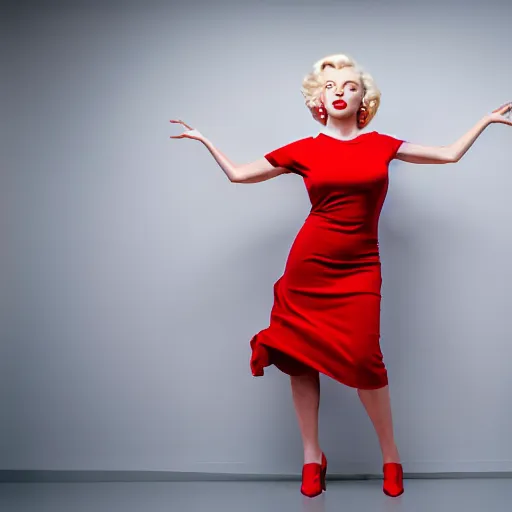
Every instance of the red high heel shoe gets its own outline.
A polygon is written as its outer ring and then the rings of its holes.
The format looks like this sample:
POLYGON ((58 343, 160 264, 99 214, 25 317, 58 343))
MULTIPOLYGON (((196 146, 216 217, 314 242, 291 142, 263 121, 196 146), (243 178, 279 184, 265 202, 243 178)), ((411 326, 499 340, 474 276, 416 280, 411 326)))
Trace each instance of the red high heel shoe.
POLYGON ((325 482, 327 466, 327 460, 324 454, 322 452, 322 460, 321 464, 315 463, 310 463, 304 464, 302 471, 302 479, 301 492, 302 494, 311 498, 317 496, 322 493, 323 490, 326 490, 326 482, 325 482))
POLYGON ((401 464, 397 463, 386 463, 383 467, 384 477, 383 488, 383 492, 387 495, 391 497, 395 497, 399 496, 404 493, 403 482, 403 469, 401 464))

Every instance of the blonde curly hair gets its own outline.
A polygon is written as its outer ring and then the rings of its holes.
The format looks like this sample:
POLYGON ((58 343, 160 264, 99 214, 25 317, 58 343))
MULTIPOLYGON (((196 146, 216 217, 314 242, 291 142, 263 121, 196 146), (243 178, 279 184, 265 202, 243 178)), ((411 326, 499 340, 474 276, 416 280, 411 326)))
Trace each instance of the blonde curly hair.
POLYGON ((345 67, 351 67, 359 73, 364 92, 362 101, 362 105, 366 108, 367 114, 365 126, 369 124, 377 112, 380 104, 381 93, 376 84, 372 76, 361 69, 354 59, 344 54, 337 54, 322 58, 313 65, 313 71, 306 75, 302 83, 301 91, 305 99, 306 106, 309 108, 315 120, 325 125, 327 121, 326 118, 321 119, 317 111, 321 105, 320 98, 324 83, 323 72, 326 67, 332 67, 336 69, 341 69, 345 67))

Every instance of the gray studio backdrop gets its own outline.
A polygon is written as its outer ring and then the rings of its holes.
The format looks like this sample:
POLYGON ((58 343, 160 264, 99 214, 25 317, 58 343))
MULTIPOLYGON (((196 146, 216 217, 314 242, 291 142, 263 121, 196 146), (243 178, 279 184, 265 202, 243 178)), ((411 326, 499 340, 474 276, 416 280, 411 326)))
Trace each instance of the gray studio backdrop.
MULTIPOLYGON (((235 162, 247 163, 290 141, 319 132, 300 95, 301 80, 318 58, 342 51, 354 56, 374 75, 382 91, 382 107, 370 128, 430 146, 452 143, 491 110, 511 99, 510 2, 345 2, 171 2, 24 2, 5 12, 3 37, 13 70, 5 78, 4 108, 11 124, 2 175, 4 202, 2 283, 0 470, 147 470, 281 474, 301 471, 302 449, 287 377, 272 367, 263 379, 251 377, 249 339, 268 324, 274 282, 282 274, 288 250, 310 207, 301 177, 291 174, 256 185, 231 184, 204 147, 193 141, 168 139, 180 129, 167 121, 178 116, 204 133, 235 162)), ((390 169, 391 185, 380 223, 383 270, 382 347, 389 372, 397 439, 407 472, 512 471, 512 299, 512 210, 511 127, 495 125, 487 130, 458 165, 422 166, 393 162, 390 169)), ((322 378, 321 439, 334 473, 379 473, 381 462, 377 439, 354 390, 322 378)))

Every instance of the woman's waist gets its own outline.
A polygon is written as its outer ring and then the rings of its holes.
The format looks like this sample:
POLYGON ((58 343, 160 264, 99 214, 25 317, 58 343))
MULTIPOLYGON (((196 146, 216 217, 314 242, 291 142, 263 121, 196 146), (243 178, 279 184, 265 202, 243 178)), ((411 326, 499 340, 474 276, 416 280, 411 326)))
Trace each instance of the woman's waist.
POLYGON ((378 225, 379 219, 367 214, 338 215, 340 216, 328 215, 317 212, 311 212, 305 220, 304 225, 311 229, 325 230, 347 235, 354 234, 359 234, 364 236, 377 237, 378 225))
POLYGON ((299 236, 327 244, 327 245, 369 248, 374 247, 378 247, 378 224, 371 221, 350 220, 336 221, 315 216, 310 215, 304 223, 297 236, 299 236))
POLYGON ((300 231, 291 247, 296 256, 303 258, 314 257, 343 262, 346 261, 377 261, 380 259, 378 238, 372 233, 342 233, 330 230, 309 229, 309 227, 300 231))

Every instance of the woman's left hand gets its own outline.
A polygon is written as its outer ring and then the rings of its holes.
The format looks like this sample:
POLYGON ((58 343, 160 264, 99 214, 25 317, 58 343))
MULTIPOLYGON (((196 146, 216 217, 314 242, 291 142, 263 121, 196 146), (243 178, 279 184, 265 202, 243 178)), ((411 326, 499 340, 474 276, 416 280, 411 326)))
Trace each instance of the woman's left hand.
POLYGON ((497 109, 487 116, 490 123, 499 123, 506 124, 512 126, 512 119, 511 115, 512 111, 512 102, 503 105, 497 109))

